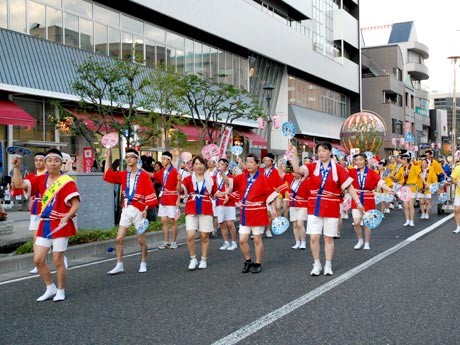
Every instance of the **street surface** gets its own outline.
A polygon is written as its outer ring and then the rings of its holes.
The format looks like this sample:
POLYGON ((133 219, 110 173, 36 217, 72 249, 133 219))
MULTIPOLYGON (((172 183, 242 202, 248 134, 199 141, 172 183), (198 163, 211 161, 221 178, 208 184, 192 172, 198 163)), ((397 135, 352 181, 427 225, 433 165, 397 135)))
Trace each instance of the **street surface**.
POLYGON ((312 263, 310 251, 292 250, 293 236, 290 230, 281 236, 264 240, 265 254, 262 274, 242 274, 243 259, 240 251, 218 251, 222 239, 212 239, 207 269, 189 272, 187 268, 189 259, 186 246, 182 245, 176 250, 154 251, 149 254, 147 274, 138 274, 139 255, 124 258, 126 273, 115 276, 105 274, 115 265, 114 255, 99 263, 73 267, 69 270, 65 302, 34 302, 44 291, 43 283, 37 276, 0 283, 1 306, 0 313, 0 344, 189 344, 456 344, 460 344, 460 330, 458 326, 460 291, 460 266, 459 235, 451 234, 455 226, 451 214, 439 216, 432 212, 431 220, 416 220, 414 228, 403 228, 403 210, 394 210, 374 232, 370 251, 352 250, 356 240, 349 220, 345 220, 342 238, 336 241, 336 253, 333 263, 334 276, 330 277, 313 277, 309 275, 312 263), (410 237, 435 223, 432 230, 418 238, 410 237))

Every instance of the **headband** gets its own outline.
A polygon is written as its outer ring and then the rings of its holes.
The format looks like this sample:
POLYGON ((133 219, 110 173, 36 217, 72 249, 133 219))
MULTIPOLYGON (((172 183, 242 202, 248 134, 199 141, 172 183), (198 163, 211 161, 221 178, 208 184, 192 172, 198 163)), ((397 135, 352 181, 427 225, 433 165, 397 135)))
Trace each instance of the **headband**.
POLYGON ((38 157, 41 158, 45 158, 45 156, 40 154, 36 155, 35 154, 34 158, 38 157))
POLYGON ((170 160, 172 160, 172 158, 170 156, 166 155, 162 155, 162 158, 166 158, 170 160))
POLYGON ((128 152, 124 155, 126 156, 132 154, 130 155, 134 155, 137 159, 139 159, 139 155, 135 152, 129 151, 131 152, 128 152))
POLYGON ((45 161, 48 158, 53 158, 51 157, 58 158, 62 161, 61 162, 63 161, 63 157, 60 155, 56 153, 48 153, 45 157, 45 161))

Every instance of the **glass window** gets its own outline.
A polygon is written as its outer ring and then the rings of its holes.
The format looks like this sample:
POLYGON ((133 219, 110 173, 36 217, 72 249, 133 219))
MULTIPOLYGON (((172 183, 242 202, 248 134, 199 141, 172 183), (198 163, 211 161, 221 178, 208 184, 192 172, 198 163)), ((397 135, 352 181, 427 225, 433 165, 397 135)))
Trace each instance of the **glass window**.
POLYGON ((209 59, 210 63, 210 77, 216 76, 218 73, 218 56, 217 51, 216 49, 211 47, 210 50, 210 55, 209 59))
POLYGON ((26 27, 26 15, 25 17, 26 10, 25 1, 23 0, 10 0, 10 24, 9 29, 16 31, 25 33, 27 32, 26 27))
POLYGON ((185 58, 185 52, 181 50, 177 49, 176 50, 176 69, 179 73, 183 74, 185 67, 184 68, 185 58))
POLYGON ((54 41, 59 43, 63 43, 63 32, 62 15, 62 11, 48 7, 46 8, 47 26, 47 34, 48 40, 54 41))
POLYGON ((157 44, 156 47, 156 67, 167 64, 166 63, 166 49, 164 45, 157 44))
POLYGON ((5 28, 7 28, 7 0, 0 0, 0 27, 5 28))
POLYGON ((113 57, 120 58, 120 31, 109 27, 108 30, 109 53, 109 56, 113 57))
POLYGON ((239 56, 235 55, 233 55, 233 66, 232 85, 236 87, 239 87, 239 81, 240 67, 239 63, 240 61, 239 56))
POLYGON ((79 14, 80 15, 90 18, 92 18, 92 4, 88 2, 81 0, 62 0, 62 8, 79 14))
POLYGON ((97 5, 95 3, 94 8, 94 20, 111 26, 119 27, 120 23, 120 17, 119 13, 116 12, 97 5))
POLYGON ((107 36, 107 26, 101 24, 95 23, 94 24, 94 36, 95 52, 98 53, 102 55, 107 55, 108 51, 107 36))
POLYGON ((65 39, 64 43, 69 46, 77 47, 78 49, 79 45, 78 23, 78 17, 67 13, 64 13, 64 25, 65 39))
POLYGON ((29 8, 28 12, 29 18, 29 29, 30 35, 41 38, 46 39, 46 33, 45 10, 45 6, 31 1, 29 3, 29 8))
POLYGON ((42 3, 53 6, 59 8, 61 7, 61 0, 38 0, 42 3))
POLYGON ((240 58, 240 84, 238 87, 241 89, 248 90, 249 85, 248 84, 248 78, 249 67, 248 60, 243 58, 240 58))
POLYGON ((184 37, 180 36, 170 32, 166 32, 166 45, 169 47, 181 50, 182 52, 184 49, 184 37))
POLYGON ((93 22, 85 19, 80 18, 80 27, 79 25, 80 33, 80 45, 81 49, 90 50, 88 51, 93 51, 93 22))
POLYGON ((168 68, 173 68, 175 71, 176 69, 176 50, 168 47, 167 50, 167 64, 168 68))
POLYGON ((128 61, 133 59, 133 38, 132 34, 124 32, 122 32, 122 60, 126 60, 128 61))
POLYGON ((144 43, 143 38, 139 37, 135 37, 134 40, 134 48, 135 54, 134 61, 138 63, 143 64, 145 63, 144 54, 144 43))
POLYGON ((165 41, 165 32, 164 30, 152 25, 146 24, 144 26, 144 35, 145 37, 163 45, 164 45, 165 41))
POLYGON ((225 80, 225 76, 223 77, 221 76, 225 74, 225 52, 223 51, 218 51, 218 55, 219 73, 219 82, 223 83, 225 80))
POLYGON ((194 63, 195 74, 200 75, 204 74, 203 73, 202 60, 202 44, 198 42, 194 42, 194 55, 195 65, 194 63))
POLYGON ((232 55, 231 53, 225 52, 225 67, 224 72, 226 76, 225 77, 223 82, 227 84, 231 84, 232 80, 232 76, 233 72, 232 67, 232 61, 233 63, 232 55))
POLYGON ((147 66, 154 68, 155 66, 156 59, 155 52, 155 42, 146 40, 145 43, 145 61, 147 66))
POLYGON ((121 15, 121 28, 126 31, 127 31, 141 35, 143 34, 143 22, 127 16, 122 14, 121 15))
POLYGON ((203 76, 204 79, 209 79, 210 75, 210 60, 209 62, 210 56, 210 47, 204 44, 202 46, 202 52, 203 76))
POLYGON ((194 42, 191 40, 186 38, 185 41, 185 74, 193 74, 194 72, 194 42))

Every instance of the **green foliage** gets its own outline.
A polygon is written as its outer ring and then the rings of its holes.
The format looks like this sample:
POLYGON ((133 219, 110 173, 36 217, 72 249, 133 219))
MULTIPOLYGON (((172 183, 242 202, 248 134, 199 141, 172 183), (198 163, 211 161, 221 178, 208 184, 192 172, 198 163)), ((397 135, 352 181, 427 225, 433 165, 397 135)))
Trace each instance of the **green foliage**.
MULTIPOLYGON (((80 231, 74 236, 70 237, 68 242, 69 246, 102 241, 110 240, 116 238, 118 229, 118 225, 109 230, 96 229, 90 230, 84 230, 80 231)), ((16 254, 19 255, 33 253, 33 241, 31 240, 16 249, 16 254)), ((155 222, 150 222, 149 228, 145 232, 152 232, 159 231, 163 228, 160 220, 155 222)), ((127 236, 131 236, 136 235, 136 231, 134 227, 130 227, 127 232, 127 236)), ((178 224, 182 224, 186 221, 184 215, 181 215, 180 219, 178 220, 178 224)))

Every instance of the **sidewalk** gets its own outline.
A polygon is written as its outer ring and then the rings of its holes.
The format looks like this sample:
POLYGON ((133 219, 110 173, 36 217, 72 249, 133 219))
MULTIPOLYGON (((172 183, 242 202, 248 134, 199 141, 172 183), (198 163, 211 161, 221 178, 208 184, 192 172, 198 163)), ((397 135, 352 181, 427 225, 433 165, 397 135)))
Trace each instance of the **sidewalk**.
MULTIPOLYGON (((111 249, 115 248, 115 239, 111 240, 72 246, 69 246, 66 255, 69 261, 69 267, 83 264, 104 259, 115 258, 115 251, 111 249)), ((8 254, 0 254, 0 281, 2 281, 27 276, 29 270, 33 269, 33 254, 16 255, 13 253, 8 254)), ((12 234, 0 235, 0 247, 20 242, 24 242, 32 239, 32 232, 28 230, 30 216, 28 211, 19 211, 10 209, 8 211, 8 219, 14 220, 14 229, 12 234)), ((147 233, 146 238, 149 250, 157 247, 163 242, 163 233, 161 231, 147 233)), ((124 255, 139 252, 139 248, 136 236, 129 236, 125 239, 124 248, 124 255)), ((186 239, 185 224, 178 225, 178 231, 177 242, 184 242, 186 239)), ((48 254, 48 262, 53 270, 54 269, 51 256, 48 254)))

